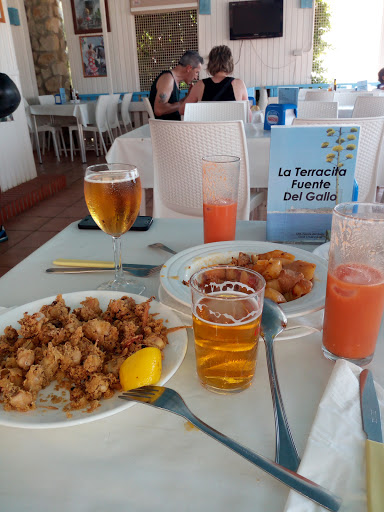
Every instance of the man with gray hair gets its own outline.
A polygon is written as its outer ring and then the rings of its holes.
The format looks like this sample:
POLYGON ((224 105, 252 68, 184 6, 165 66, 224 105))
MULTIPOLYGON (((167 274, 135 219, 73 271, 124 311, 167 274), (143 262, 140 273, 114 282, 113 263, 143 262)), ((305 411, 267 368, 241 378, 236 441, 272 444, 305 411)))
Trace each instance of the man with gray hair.
POLYGON ((181 120, 179 110, 185 99, 180 100, 180 92, 179 85, 182 80, 190 86, 187 96, 192 88, 192 81, 197 79, 203 63, 203 58, 195 51, 186 51, 180 59, 178 65, 171 70, 163 71, 154 81, 151 88, 149 99, 153 109, 156 119, 173 120, 181 120))

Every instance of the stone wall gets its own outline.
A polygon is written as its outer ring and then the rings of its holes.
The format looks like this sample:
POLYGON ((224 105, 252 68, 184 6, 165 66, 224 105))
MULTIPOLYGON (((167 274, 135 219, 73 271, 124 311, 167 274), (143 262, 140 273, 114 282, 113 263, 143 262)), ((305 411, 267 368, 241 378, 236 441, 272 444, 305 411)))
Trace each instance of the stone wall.
POLYGON ((70 83, 70 77, 68 57, 66 51, 66 45, 61 8, 59 6, 59 0, 24 0, 27 17, 33 56, 39 95, 52 94, 59 94, 59 87, 64 87, 68 94, 70 83))

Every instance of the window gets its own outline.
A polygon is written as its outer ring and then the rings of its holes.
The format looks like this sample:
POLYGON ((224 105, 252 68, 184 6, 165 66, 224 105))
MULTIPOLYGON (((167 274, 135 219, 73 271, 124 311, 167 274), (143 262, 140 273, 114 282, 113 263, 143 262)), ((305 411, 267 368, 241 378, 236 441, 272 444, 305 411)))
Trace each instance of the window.
POLYGON ((192 50, 198 51, 197 10, 186 10, 151 14, 135 15, 136 38, 141 91, 149 91, 152 83, 159 73, 177 65, 178 60, 185 51, 192 50))

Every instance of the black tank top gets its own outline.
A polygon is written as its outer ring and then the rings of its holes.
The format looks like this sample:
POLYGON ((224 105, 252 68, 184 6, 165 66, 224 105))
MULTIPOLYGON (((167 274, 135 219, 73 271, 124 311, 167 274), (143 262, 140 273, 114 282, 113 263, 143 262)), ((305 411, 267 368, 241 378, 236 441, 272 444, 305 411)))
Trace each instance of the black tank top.
MULTIPOLYGON (((167 73, 171 73, 173 80, 174 78, 172 74, 171 71, 164 71, 156 78, 151 87, 150 93, 149 100, 152 106, 154 112, 154 104, 157 92, 157 82, 161 76, 167 73)), ((180 91, 177 85, 175 79, 174 84, 173 90, 168 102, 171 104, 174 103, 179 102, 180 98, 180 91)), ((178 111, 169 114, 165 114, 161 116, 154 115, 156 119, 171 120, 181 120, 181 116, 178 111)))
POLYGON ((233 91, 232 82, 235 79, 232 77, 225 77, 220 83, 216 83, 210 78, 203 79, 204 87, 204 92, 202 97, 202 101, 235 101, 235 96, 233 91))

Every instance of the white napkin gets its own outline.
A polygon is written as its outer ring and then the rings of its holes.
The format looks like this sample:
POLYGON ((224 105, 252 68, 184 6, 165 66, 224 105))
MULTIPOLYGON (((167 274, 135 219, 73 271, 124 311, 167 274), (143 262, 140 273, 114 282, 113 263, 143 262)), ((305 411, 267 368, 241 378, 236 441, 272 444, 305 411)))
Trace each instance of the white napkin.
MULTIPOLYGON (((366 436, 362 428, 362 424, 359 393, 359 375, 362 368, 343 360, 338 360, 336 363, 318 409, 298 472, 302 475, 325 487, 343 499, 343 504, 339 511, 352 512, 367 512, 366 498, 365 469, 365 446, 366 436)), ((284 512, 320 512, 324 509, 291 490, 285 507, 284 512)), ((384 409, 384 391, 379 385, 375 383, 382 416, 384 409)))

